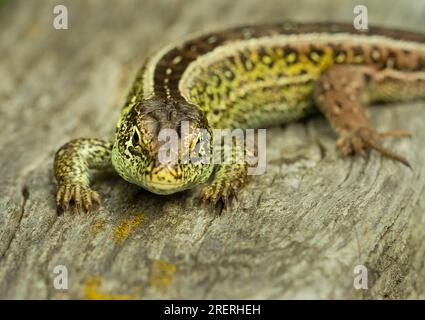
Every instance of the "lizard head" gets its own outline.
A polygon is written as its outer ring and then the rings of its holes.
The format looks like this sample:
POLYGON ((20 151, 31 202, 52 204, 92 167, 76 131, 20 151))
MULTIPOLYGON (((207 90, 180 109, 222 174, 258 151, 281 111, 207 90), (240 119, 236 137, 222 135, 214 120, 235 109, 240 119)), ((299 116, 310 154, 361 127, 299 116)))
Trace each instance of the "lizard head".
POLYGON ((154 99, 144 100, 136 104, 126 113, 122 115, 117 127, 116 137, 112 153, 112 163, 117 172, 126 180, 157 194, 169 194, 191 188, 206 181, 212 173, 213 167, 210 157, 211 153, 211 136, 207 121, 204 114, 199 108, 184 101, 170 101, 163 99, 156 98, 154 99))

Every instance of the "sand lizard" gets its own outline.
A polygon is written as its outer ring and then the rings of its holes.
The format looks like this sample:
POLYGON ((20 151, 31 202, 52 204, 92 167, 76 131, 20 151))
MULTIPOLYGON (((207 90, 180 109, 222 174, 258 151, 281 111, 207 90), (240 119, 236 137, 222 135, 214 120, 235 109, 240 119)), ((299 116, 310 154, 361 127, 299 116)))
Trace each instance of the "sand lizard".
MULTIPOLYGON (((157 194, 168 194, 191 188, 212 181, 201 190, 201 198, 214 203, 220 200, 225 201, 238 190, 247 178, 246 163, 216 166, 209 164, 163 164, 158 161, 158 132, 164 128, 178 129, 183 120, 189 121, 191 128, 238 128, 261 127, 285 123, 302 118, 318 109, 324 114, 339 137, 337 146, 343 155, 358 154, 363 156, 373 148, 388 157, 409 165, 406 159, 381 146, 378 141, 383 137, 407 135, 406 131, 376 132, 365 115, 363 105, 375 102, 425 98, 425 34, 373 27, 363 32, 355 30, 351 25, 326 23, 301 24, 288 22, 280 24, 238 27, 219 32, 203 34, 167 47, 148 59, 138 73, 121 113, 114 140, 86 139, 72 140, 60 148, 55 156, 54 171, 58 183, 57 206, 67 211, 71 202, 79 209, 89 210, 100 198, 96 192, 90 189, 89 170, 112 167, 126 180, 157 194)), ((200 137, 194 135, 189 145, 197 147, 200 137)))

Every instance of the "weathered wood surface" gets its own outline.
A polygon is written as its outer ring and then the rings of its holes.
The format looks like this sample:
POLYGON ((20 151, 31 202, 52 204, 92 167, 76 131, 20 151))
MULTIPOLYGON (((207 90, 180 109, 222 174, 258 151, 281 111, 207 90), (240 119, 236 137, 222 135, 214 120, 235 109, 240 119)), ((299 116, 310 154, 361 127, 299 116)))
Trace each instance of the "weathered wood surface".
MULTIPOLYGON (((112 175, 102 174, 97 176, 93 187, 103 196, 103 205, 91 216, 57 216, 54 203, 55 183, 52 172, 54 150, 73 137, 112 137, 120 106, 143 59, 154 50, 191 32, 244 23, 292 20, 305 21, 352 20, 355 1, 322 1, 198 1, 59 1, 69 8, 69 30, 56 30, 52 27, 53 7, 58 1, 21 1, 3 1, 0 10, 0 266, 0 298, 70 299, 75 298, 353 298, 425 298, 425 190, 425 128, 425 102, 376 107, 369 112, 379 130, 398 128, 411 130, 415 136, 411 139, 385 141, 386 145, 405 155, 413 165, 413 171, 373 153, 367 163, 361 159, 341 159, 335 151, 335 136, 322 118, 316 117, 297 124, 268 130, 268 166, 265 174, 252 179, 239 195, 239 202, 226 214, 218 216, 199 206, 196 201, 196 191, 165 197, 155 196, 112 175), (353 268, 361 263, 369 269, 369 290, 353 289, 353 268), (69 273, 69 290, 61 291, 53 288, 54 268, 65 264, 69 273)), ((425 2, 419 1, 363 1, 369 8, 369 22, 425 32, 425 2)))

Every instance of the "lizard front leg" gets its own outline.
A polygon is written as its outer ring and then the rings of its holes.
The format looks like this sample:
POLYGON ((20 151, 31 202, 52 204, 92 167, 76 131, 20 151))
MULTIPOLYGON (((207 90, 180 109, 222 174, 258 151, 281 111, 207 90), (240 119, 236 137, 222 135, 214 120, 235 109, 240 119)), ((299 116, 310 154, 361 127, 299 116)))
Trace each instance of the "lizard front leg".
POLYGON ((390 158, 400 162, 410 167, 410 165, 406 159, 399 155, 383 147, 379 142, 382 138, 394 136, 408 136, 411 134, 406 131, 398 130, 381 133, 376 132, 372 126, 365 113, 363 104, 372 100, 385 100, 385 90, 380 90, 384 85, 384 78, 382 72, 376 70, 370 67, 364 66, 341 65, 339 66, 334 66, 321 75, 317 84, 315 92, 315 100, 319 108, 324 114, 339 137, 337 144, 338 149, 345 155, 358 154, 365 158, 368 151, 373 149, 390 158))
POLYGON ((249 151, 245 150, 241 143, 239 144, 231 142, 230 145, 225 145, 221 151, 223 152, 219 157, 221 163, 217 165, 217 168, 213 179, 210 184, 202 189, 201 194, 201 199, 205 202, 209 202, 213 208, 220 201, 221 201, 225 210, 227 210, 229 202, 232 198, 237 196, 237 193, 242 185, 246 182, 248 173, 248 164, 244 155, 249 151))
POLYGON ((100 203, 100 197, 97 192, 90 189, 89 169, 105 169, 111 166, 111 157, 112 143, 97 139, 75 139, 65 144, 56 152, 54 163, 54 173, 58 184, 58 188, 56 198, 58 208, 67 211, 72 201, 79 213, 83 207, 87 213, 91 209, 93 202, 100 203))
POLYGON ((236 197, 237 193, 242 185, 243 185, 247 178, 247 167, 245 163, 239 164, 221 165, 217 168, 216 172, 211 184, 202 189, 201 194, 201 199, 205 202, 209 202, 213 208, 219 201, 222 201, 224 209, 227 209, 229 201, 232 197, 236 197))

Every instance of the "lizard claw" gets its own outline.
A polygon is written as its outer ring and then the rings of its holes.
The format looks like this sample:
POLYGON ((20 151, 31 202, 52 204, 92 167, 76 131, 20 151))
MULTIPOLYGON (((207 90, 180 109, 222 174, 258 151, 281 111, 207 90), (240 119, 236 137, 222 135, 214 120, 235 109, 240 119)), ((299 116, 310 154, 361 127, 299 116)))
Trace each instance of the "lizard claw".
POLYGON ((204 188, 201 192, 200 199, 205 203, 209 203, 212 211, 220 204, 222 204, 222 211, 228 211, 229 207, 234 199, 238 200, 237 199, 237 191, 240 185, 233 185, 228 181, 224 181, 221 183, 214 183, 211 185, 204 188))
POLYGON ((402 137, 411 136, 411 133, 403 130, 398 130, 380 133, 375 132, 372 128, 364 127, 349 131, 344 131, 337 143, 337 147, 341 152, 345 156, 356 154, 366 158, 368 152, 373 149, 377 151, 386 157, 400 162, 410 168, 412 168, 409 162, 405 158, 382 146, 379 142, 380 139, 391 137, 402 137))
POLYGON ((98 193, 90 189, 79 184, 65 184, 59 186, 56 196, 57 207, 61 209, 64 212, 68 212, 69 210, 70 203, 73 203, 75 207, 77 213, 81 213, 83 210, 88 213, 90 212, 94 202, 95 203, 100 204, 100 197, 98 193))

